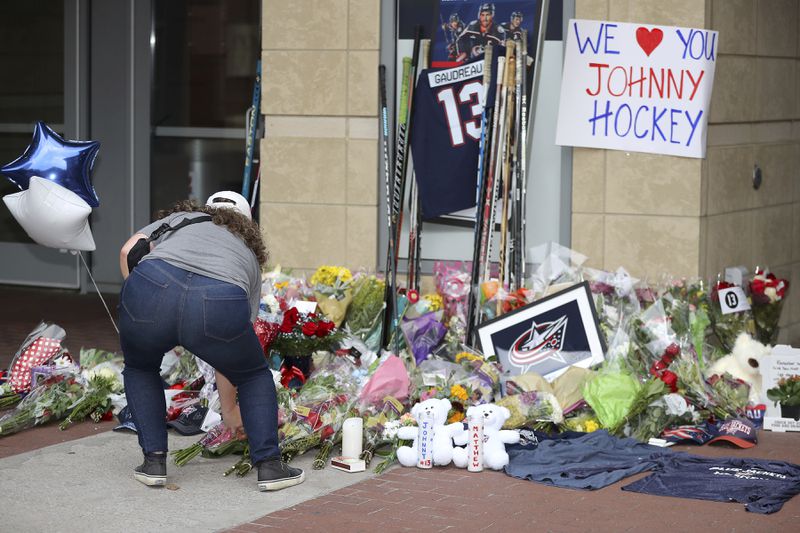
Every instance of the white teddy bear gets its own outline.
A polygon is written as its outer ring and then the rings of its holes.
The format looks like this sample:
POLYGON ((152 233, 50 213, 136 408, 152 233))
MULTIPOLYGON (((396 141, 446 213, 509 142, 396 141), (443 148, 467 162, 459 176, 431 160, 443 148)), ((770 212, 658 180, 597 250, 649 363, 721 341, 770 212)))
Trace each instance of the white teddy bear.
POLYGON ((753 404, 762 403, 762 379, 760 368, 764 358, 771 353, 771 347, 761 344, 746 333, 740 333, 737 337, 733 347, 732 353, 716 361, 707 372, 707 377, 716 374, 721 375, 726 372, 735 378, 750 384, 750 392, 749 401, 753 404))
MULTIPOLYGON (((419 425, 424 417, 430 417, 433 421, 433 465, 448 465, 453 459, 453 438, 465 438, 466 432, 461 423, 446 424, 448 413, 452 406, 450 401, 446 399, 429 399, 419 403, 415 404, 411 411, 412 416, 416 419, 419 425)), ((418 459, 418 427, 405 426, 398 429, 397 437, 402 440, 414 440, 411 446, 402 446, 397 449, 397 457, 400 464, 407 467, 416 466, 418 459)))
MULTIPOLYGON (((520 437, 518 431, 501 429, 504 424, 510 417, 510 412, 507 408, 493 404, 484 404, 473 406, 468 408, 466 413, 467 421, 474 417, 483 417, 484 422, 483 433, 483 466, 496 470, 501 470, 509 461, 509 457, 505 449, 505 444, 511 444, 519 442, 520 437)), ((466 468, 468 461, 468 448, 456 448, 453 457, 454 465, 460 468, 466 468)), ((456 440, 456 444, 462 444, 467 443, 460 438, 456 440)))

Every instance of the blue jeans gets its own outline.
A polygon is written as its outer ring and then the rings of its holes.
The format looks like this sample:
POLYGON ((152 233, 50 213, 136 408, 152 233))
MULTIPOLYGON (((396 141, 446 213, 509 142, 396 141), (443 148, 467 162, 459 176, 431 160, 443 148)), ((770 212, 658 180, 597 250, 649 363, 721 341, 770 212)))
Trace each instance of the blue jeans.
POLYGON ((249 440, 251 458, 254 464, 268 458, 279 457, 276 390, 265 356, 250 321, 250 306, 246 292, 238 286, 187 271, 161 260, 141 261, 124 283, 120 298, 120 339, 125 361, 124 377, 127 400, 138 430, 139 443, 145 453, 167 452, 166 403, 159 372, 163 354, 179 344, 213 366, 237 387, 242 421, 249 440))

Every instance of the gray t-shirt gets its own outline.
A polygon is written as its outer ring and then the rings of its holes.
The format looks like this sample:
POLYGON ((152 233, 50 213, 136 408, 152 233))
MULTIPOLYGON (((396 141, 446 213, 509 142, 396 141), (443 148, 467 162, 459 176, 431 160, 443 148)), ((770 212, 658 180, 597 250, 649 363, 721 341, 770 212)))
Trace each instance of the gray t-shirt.
MULTIPOLYGON (((209 221, 186 226, 175 231, 171 231, 154 241, 155 247, 142 260, 161 259, 173 265, 198 274, 230 283, 240 287, 247 293, 251 307, 251 322, 257 318, 260 300, 261 278, 259 265, 256 256, 240 237, 231 232, 224 226, 220 226, 209 221)), ((201 212, 179 212, 171 214, 144 227, 137 232, 148 236, 165 222, 174 227, 185 218, 194 218, 205 214, 201 212)))

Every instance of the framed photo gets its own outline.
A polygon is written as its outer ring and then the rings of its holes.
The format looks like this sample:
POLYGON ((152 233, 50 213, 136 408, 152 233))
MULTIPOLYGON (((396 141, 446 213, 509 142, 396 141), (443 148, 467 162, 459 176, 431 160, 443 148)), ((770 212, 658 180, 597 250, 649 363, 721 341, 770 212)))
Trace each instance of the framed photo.
POLYGON ((588 282, 583 282, 539 300, 521 308, 479 325, 478 334, 481 350, 486 357, 496 355, 506 375, 517 375, 529 372, 538 373, 548 380, 552 380, 571 366, 588 368, 604 361, 605 343, 601 333, 588 282))

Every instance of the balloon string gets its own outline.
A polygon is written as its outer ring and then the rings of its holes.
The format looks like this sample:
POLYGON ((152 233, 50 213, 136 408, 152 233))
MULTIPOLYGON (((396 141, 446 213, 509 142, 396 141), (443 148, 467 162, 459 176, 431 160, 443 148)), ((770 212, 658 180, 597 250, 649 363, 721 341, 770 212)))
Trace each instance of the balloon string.
POLYGON ((116 332, 119 334, 119 330, 107 305, 98 287, 84 258, 81 252, 78 250, 78 254, 81 258, 88 274, 95 288, 97 293, 101 300, 109 317, 116 332))

